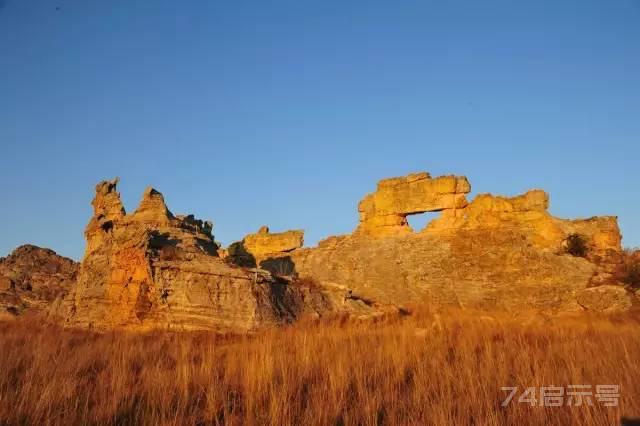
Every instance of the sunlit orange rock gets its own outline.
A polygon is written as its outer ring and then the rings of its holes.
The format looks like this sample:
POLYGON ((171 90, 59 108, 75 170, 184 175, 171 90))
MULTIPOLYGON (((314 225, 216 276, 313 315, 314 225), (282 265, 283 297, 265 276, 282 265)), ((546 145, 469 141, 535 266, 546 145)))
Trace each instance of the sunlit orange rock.
POLYGON ((304 242, 304 231, 300 230, 293 230, 277 233, 270 233, 268 227, 264 226, 256 233, 246 235, 243 241, 247 250, 257 258, 261 258, 270 254, 285 253, 302 247, 304 242))
MULTIPOLYGON (((321 283, 347 286, 355 294, 378 305, 400 306, 421 303, 513 311, 542 311, 550 313, 586 310, 576 299, 576 294, 592 285, 608 283, 616 257, 621 251, 621 238, 616 217, 597 217, 588 219, 566 220, 557 218, 548 213, 549 197, 543 190, 532 190, 515 198, 481 194, 467 204, 465 196, 471 189, 466 178, 451 176, 432 178, 425 172, 402 177, 381 180, 375 193, 367 195, 359 204, 360 224, 352 235, 331 237, 319 243, 318 247, 293 251, 290 255, 299 276, 312 278, 321 283), (429 211, 441 211, 441 216, 416 233, 407 225, 407 216, 429 211), (567 252, 567 240, 577 234, 586 247, 585 257, 575 257, 567 252)), ((622 299, 628 296, 623 288, 617 295, 622 299)), ((616 307, 628 305, 616 300, 616 307)))
POLYGON ((208 329, 222 331, 247 331, 292 321, 304 310, 303 289, 277 279, 266 271, 245 269, 232 266, 218 256, 218 246, 213 239, 211 222, 198 220, 191 216, 173 215, 166 206, 162 194, 152 188, 147 188, 138 208, 132 214, 125 214, 116 189, 117 180, 98 183, 93 203, 94 215, 86 229, 87 246, 74 291, 59 307, 68 324, 99 329, 114 328, 148 329, 152 328, 189 329, 208 329))
MULTIPOLYGON (((270 233, 267 226, 222 250, 213 238, 213 223, 170 212, 161 193, 151 188, 145 190, 139 208, 127 215, 116 190, 118 179, 98 183, 93 203, 94 213, 85 231, 87 246, 73 290, 55 305, 56 315, 65 317, 67 324, 84 327, 145 329, 156 328, 248 331, 293 321, 303 316, 342 313, 362 317, 388 312, 403 312, 417 304, 515 312, 538 312, 548 314, 567 312, 619 312, 631 309, 633 297, 616 282, 616 268, 620 269, 621 237, 615 216, 608 216, 574 220, 557 218, 548 212, 550 200, 547 192, 537 189, 512 197, 480 194, 468 203, 466 196, 472 190, 466 177, 452 176, 432 177, 424 172, 379 181, 376 191, 364 197, 358 207, 360 221, 353 234, 329 237, 312 248, 303 248, 303 230, 270 233), (441 213, 422 230, 412 230, 406 217, 426 212, 441 213), (578 240, 580 251, 570 248, 578 240)), ((14 282, 0 279, 0 292, 12 288, 14 282)))
POLYGON ((360 223, 355 233, 376 236, 383 236, 408 234, 412 232, 408 224, 406 216, 413 214, 450 209, 457 209, 465 207, 467 203, 465 196, 471 189, 466 177, 452 176, 445 176, 433 178, 426 172, 407 175, 406 177, 398 177, 381 180, 378 184, 377 191, 366 196, 359 204, 360 223))

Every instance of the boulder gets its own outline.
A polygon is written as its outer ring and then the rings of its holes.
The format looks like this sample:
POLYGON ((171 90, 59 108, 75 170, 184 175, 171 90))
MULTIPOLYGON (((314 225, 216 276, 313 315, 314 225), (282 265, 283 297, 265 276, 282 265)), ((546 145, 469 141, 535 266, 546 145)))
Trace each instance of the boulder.
POLYGON ((589 312, 602 313, 618 313, 628 311, 632 306, 631 296, 624 287, 613 285, 605 285, 601 286, 584 289, 578 293, 577 300, 580 306, 585 310, 589 312))
POLYGON ((245 248, 258 259, 270 255, 289 252, 302 247, 304 243, 304 231, 300 230, 293 230, 277 233, 270 233, 268 227, 264 226, 256 233, 246 235, 243 240, 245 248))

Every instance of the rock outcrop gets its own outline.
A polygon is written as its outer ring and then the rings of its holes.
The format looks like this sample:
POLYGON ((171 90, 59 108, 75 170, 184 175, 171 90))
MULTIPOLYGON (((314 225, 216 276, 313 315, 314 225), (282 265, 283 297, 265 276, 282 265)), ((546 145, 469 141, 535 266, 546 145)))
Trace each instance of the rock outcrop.
MULTIPOLYGON (((245 269, 232 266, 217 256, 217 247, 211 233, 213 224, 198 220, 191 216, 176 216, 169 211, 161 194, 152 188, 147 189, 137 210, 131 214, 126 214, 116 190, 117 180, 98 183, 93 203, 94 215, 86 229, 87 248, 81 264, 76 287, 73 293, 60 308, 66 315, 68 324, 96 328, 126 328, 139 329, 160 328, 183 329, 207 329, 223 331, 248 331, 292 321, 309 307, 309 301, 316 300, 309 289, 275 278, 266 271, 245 269)), ((324 300, 320 296, 317 302, 321 306, 324 300)))
MULTIPOLYGON (((621 251, 621 239, 616 217, 603 217, 580 220, 562 220, 548 214, 549 196, 543 191, 537 189, 512 198, 481 194, 468 204, 464 194, 469 192, 470 186, 466 178, 449 176, 432 179, 426 172, 381 181, 376 192, 365 197, 359 206, 361 222, 353 235, 327 238, 316 248, 296 250, 289 254, 300 277, 312 278, 324 285, 339 285, 348 287, 352 294, 379 306, 400 306, 424 303, 453 305, 472 308, 555 313, 562 311, 584 311, 589 303, 577 301, 578 294, 586 300, 585 290, 596 283, 605 284, 612 265, 606 262, 621 251), (441 215, 420 232, 413 232, 407 223, 406 216, 425 211, 442 211, 441 215), (585 258, 568 255, 566 245, 572 236, 577 236, 585 245, 585 258)), ((609 297, 610 304, 620 307, 631 305, 609 297)), ((621 299, 629 297, 624 290, 615 294, 621 299)), ((608 307, 598 306, 597 311, 608 311, 608 307)))
POLYGON ((289 252, 302 247, 304 243, 304 231, 300 230, 291 230, 279 233, 270 233, 268 226, 263 226, 257 233, 246 235, 243 241, 248 251, 258 258, 263 258, 270 255, 289 252))
POLYGON ((15 249, 8 257, 0 259, 0 317, 13 316, 25 313, 47 314, 50 306, 57 298, 64 297, 72 288, 75 283, 79 264, 70 259, 57 255, 54 251, 31 245, 24 245, 15 249))
POLYGON ((406 235, 412 232, 406 218, 408 215, 429 212, 448 210, 453 211, 463 208, 467 205, 465 194, 469 193, 471 189, 466 177, 452 176, 445 176, 433 178, 426 172, 407 175, 406 177, 398 177, 381 180, 378 184, 377 191, 366 196, 359 204, 360 223, 355 233, 379 237, 394 235, 406 235))
POLYGON ((303 248, 303 230, 270 233, 266 226, 224 250, 214 241, 211 222, 171 213, 161 193, 147 187, 137 210, 127 215, 117 192, 118 179, 98 183, 92 204, 94 213, 85 230, 87 245, 81 266, 52 252, 28 246, 0 261, 0 307, 15 314, 30 306, 43 311, 49 303, 51 316, 64 318, 68 325, 100 329, 117 328, 141 329, 164 328, 185 330, 198 329, 243 332, 291 322, 305 315, 321 316, 330 313, 343 313, 360 317, 403 311, 419 304, 450 305, 466 308, 552 314, 564 312, 616 313, 633 309, 635 298, 618 282, 622 269, 631 271, 621 250, 621 237, 615 216, 573 220, 558 219, 548 212, 549 195, 538 189, 511 198, 482 193, 469 202, 465 199, 471 188, 466 176, 431 177, 427 172, 379 181, 377 190, 359 203, 360 222, 352 235, 328 237, 313 248, 303 248), (410 215, 434 211, 442 213, 422 230, 413 230, 406 219, 410 215))
POLYGON ((553 217, 547 210, 549 206, 549 195, 541 190, 531 190, 524 194, 510 198, 485 194, 478 195, 469 205, 462 209, 443 211, 442 216, 431 222, 423 232, 432 233, 447 231, 485 229, 512 229, 519 230, 527 234, 530 242, 540 248, 560 249, 569 235, 581 235, 590 247, 590 252, 605 255, 608 251, 621 252, 621 237, 616 217, 598 217, 582 220, 564 220, 553 217))
POLYGON ((295 268, 288 255, 291 252, 302 247, 304 242, 304 232, 300 230, 291 230, 279 233, 270 233, 268 226, 262 226, 257 233, 246 235, 243 240, 232 244, 227 251, 227 258, 229 262, 239 266, 250 267, 259 267, 280 276, 292 276, 295 272, 295 268))

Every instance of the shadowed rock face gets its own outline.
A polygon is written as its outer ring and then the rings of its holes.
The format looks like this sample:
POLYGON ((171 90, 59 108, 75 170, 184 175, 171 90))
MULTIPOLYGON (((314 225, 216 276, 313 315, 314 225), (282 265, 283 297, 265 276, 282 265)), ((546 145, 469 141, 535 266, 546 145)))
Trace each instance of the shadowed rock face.
POLYGON ((75 290, 60 308, 71 325, 99 328, 135 328, 209 329, 224 331, 245 331, 292 321, 304 310, 304 290, 274 278, 268 272, 232 267, 217 256, 217 247, 211 234, 212 223, 197 220, 192 216, 174 216, 166 206, 161 194, 151 188, 147 189, 137 210, 131 214, 125 214, 116 189, 117 180, 98 183, 93 203, 94 215, 86 229, 87 249, 81 265, 75 290))
POLYGON ((38 313, 45 313, 56 299, 65 296, 71 289, 75 282, 79 264, 70 259, 57 255, 54 251, 30 245, 24 245, 14 250, 8 257, 0 259, 0 317, 10 315, 18 315, 25 312, 38 313))

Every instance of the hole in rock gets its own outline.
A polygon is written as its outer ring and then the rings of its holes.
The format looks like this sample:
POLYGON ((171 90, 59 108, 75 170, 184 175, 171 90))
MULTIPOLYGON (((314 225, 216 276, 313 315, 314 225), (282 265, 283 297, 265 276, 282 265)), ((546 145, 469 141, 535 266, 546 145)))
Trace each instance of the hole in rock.
POLYGON ((407 220, 409 225, 414 232, 419 232, 423 230, 432 220, 437 218, 440 216, 440 212, 427 212, 423 213, 413 214, 407 216, 407 220))
POLYGON ((108 221, 104 223, 101 226, 103 230, 104 231, 108 233, 109 232, 113 229, 113 223, 112 221, 108 221))

